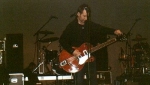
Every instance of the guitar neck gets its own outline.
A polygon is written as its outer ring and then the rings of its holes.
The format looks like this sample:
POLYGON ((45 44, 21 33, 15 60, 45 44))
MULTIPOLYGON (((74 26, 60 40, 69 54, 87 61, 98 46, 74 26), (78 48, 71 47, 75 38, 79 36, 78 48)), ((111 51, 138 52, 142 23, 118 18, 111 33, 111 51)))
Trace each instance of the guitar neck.
POLYGON ((117 41, 117 39, 115 38, 111 38, 113 39, 110 39, 107 41, 96 46, 91 48, 91 53, 92 53, 98 50, 111 44, 117 41))

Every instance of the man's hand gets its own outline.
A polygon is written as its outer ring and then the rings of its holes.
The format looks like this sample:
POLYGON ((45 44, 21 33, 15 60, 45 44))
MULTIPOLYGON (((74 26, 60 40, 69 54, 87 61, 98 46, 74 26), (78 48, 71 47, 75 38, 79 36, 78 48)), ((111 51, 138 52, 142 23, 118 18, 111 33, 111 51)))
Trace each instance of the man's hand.
POLYGON ((81 51, 80 53, 79 50, 75 49, 77 50, 74 50, 73 55, 77 57, 81 55, 81 51))
POLYGON ((116 30, 115 29, 114 34, 115 34, 119 36, 124 34, 119 30, 116 30))
POLYGON ((74 61, 78 58, 77 57, 81 55, 81 51, 80 53, 79 50, 76 49, 75 51, 74 49, 73 56, 67 59, 68 64, 70 64, 71 65, 73 61, 74 61))
POLYGON ((92 55, 86 62, 93 62, 95 59, 92 55))

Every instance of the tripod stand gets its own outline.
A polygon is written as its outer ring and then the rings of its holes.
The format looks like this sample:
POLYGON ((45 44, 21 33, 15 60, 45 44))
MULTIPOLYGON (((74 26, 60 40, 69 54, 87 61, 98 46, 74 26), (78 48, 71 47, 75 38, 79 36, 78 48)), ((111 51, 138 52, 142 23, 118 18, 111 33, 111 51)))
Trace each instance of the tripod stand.
MULTIPOLYGON (((52 60, 49 60, 45 57, 49 57, 53 55, 49 55, 50 53, 49 54, 50 50, 49 52, 46 48, 43 48, 43 49, 40 54, 40 58, 39 56, 40 60, 38 66, 32 71, 34 71, 38 69, 39 67, 39 74, 44 74, 45 73, 49 74, 53 74, 52 71, 52 64, 53 64, 52 60), (45 68, 46 68, 46 69, 45 70, 45 68)), ((46 46, 42 46, 44 47, 46 46)))

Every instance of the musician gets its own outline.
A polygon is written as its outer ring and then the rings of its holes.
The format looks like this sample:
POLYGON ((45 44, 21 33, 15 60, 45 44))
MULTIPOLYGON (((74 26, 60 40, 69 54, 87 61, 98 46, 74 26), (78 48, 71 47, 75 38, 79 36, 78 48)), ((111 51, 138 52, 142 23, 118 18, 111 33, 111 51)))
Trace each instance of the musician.
POLYGON ((133 55, 135 56, 135 60, 134 64, 136 65, 133 65, 137 68, 141 68, 140 67, 144 66, 145 63, 149 62, 149 57, 148 57, 150 52, 148 51, 150 50, 149 46, 147 42, 144 41, 148 39, 142 37, 142 35, 138 34, 137 34, 134 40, 133 38, 132 40, 138 42, 134 44, 133 47, 133 55))
MULTIPOLYGON (((106 36, 107 34, 111 34, 122 35, 122 32, 120 30, 116 30, 111 28, 105 27, 91 21, 91 12, 90 7, 86 4, 81 4, 77 10, 76 16, 74 20, 67 25, 66 29, 65 29, 60 37, 60 39, 59 41, 62 47, 69 53, 75 56, 78 56, 82 53, 79 50, 71 48, 74 47, 80 47, 82 44, 87 42, 91 44, 92 45, 96 45, 103 36, 102 35, 106 36)), ((98 85, 96 75, 96 56, 92 57, 89 58, 91 59, 88 59, 84 66, 80 71, 75 74, 76 76, 76 84, 79 85, 85 85, 84 80, 83 82, 83 77, 84 75, 89 73, 90 79, 90 85, 98 85), (89 63, 89 70, 88 67, 88 61, 89 63)))
POLYGON ((23 72, 26 78, 27 76, 29 80, 28 82, 25 82, 25 85, 36 85, 36 83, 40 83, 39 82, 37 74, 33 73, 34 68, 35 70, 36 64, 33 62, 32 62, 28 65, 29 66, 25 68, 23 72))

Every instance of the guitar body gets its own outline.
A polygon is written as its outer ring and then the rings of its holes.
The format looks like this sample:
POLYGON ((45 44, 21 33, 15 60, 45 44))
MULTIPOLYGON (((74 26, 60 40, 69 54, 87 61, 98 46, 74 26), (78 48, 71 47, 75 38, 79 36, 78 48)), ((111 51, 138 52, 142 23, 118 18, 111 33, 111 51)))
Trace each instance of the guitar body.
MULTIPOLYGON (((74 59, 71 63, 66 62, 66 64, 65 65, 61 65, 59 66, 67 72, 71 73, 75 73, 79 71, 83 68, 84 64, 79 64, 79 58, 74 59)), ((70 59, 68 58, 75 57, 73 55, 69 53, 65 50, 61 50, 63 51, 61 52, 59 57, 59 61, 62 62, 65 60, 70 59)), ((74 48, 77 49, 81 52, 81 57, 84 56, 83 50, 84 51, 88 49, 88 48, 86 43, 82 44, 79 48, 74 48)))

